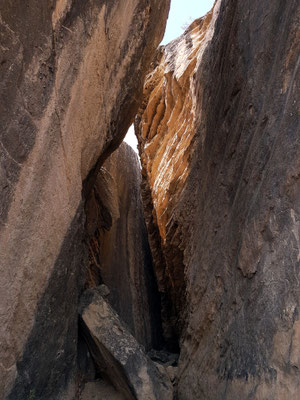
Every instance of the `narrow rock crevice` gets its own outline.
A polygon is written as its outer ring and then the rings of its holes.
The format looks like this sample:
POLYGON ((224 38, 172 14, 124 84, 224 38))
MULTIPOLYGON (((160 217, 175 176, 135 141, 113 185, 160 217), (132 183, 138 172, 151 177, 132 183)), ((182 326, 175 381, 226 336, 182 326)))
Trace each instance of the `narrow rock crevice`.
POLYGON ((300 184, 299 98, 300 62, 299 0, 268 0, 262 1, 216 0, 211 12, 193 22, 179 38, 157 49, 163 34, 170 4, 170 0, 97 1, 63 0, 15 2, 2 0, 0 23, 1 123, 0 144, 0 400, 90 400, 97 398, 116 400, 226 400, 255 399, 298 400, 300 391, 300 282, 300 184), (134 117, 141 164, 131 148, 121 143, 134 117))
POLYGON ((185 248, 181 224, 178 217, 173 211, 180 200, 189 172, 195 145, 196 125, 196 99, 194 89, 193 77, 201 60, 202 55, 212 35, 214 22, 213 10, 204 17, 194 21, 181 37, 158 50, 152 65, 153 71, 148 75, 144 87, 144 98, 135 121, 135 128, 139 143, 139 151, 141 159, 143 180, 142 195, 151 248, 154 259, 154 266, 159 289, 162 297, 162 316, 164 337, 169 346, 174 350, 179 351, 179 342, 184 330, 187 310, 186 299, 186 287, 184 253, 185 248))
POLYGON ((298 399, 300 390, 298 367, 291 373, 288 348, 293 347, 293 364, 299 365, 299 352, 295 353, 294 334, 298 337, 299 281, 299 186, 295 177, 299 175, 299 88, 295 82, 299 72, 299 2, 283 3, 277 0, 262 3, 217 0, 211 13, 193 23, 183 35, 158 51, 157 59, 144 85, 144 96, 135 125, 143 170, 143 196, 155 270, 161 292, 166 294, 174 310, 175 321, 171 321, 179 331, 180 355, 178 366, 178 397, 182 400, 257 398, 298 399))
POLYGON ((103 284, 107 285, 110 291, 108 299, 123 320, 127 323, 133 335, 144 345, 146 350, 162 347, 162 340, 160 316, 160 299, 153 271, 152 257, 149 246, 140 193, 141 176, 139 162, 137 156, 129 146, 124 143, 106 160, 97 176, 94 186, 86 203, 86 226, 88 238, 89 256, 89 266, 87 287, 92 288, 103 284))
MULTIPOLYGON (((165 350, 178 351, 178 346, 170 345, 163 335, 161 311, 162 298, 157 286, 149 244, 141 197, 141 172, 138 157, 130 147, 124 143, 103 163, 85 204, 87 246, 89 250, 89 264, 83 297, 88 293, 94 293, 103 298, 108 308, 112 307, 111 319, 117 312, 123 330, 116 339, 112 330, 110 340, 123 340, 131 335, 136 344, 138 351, 143 353, 143 366, 137 365, 138 359, 131 360, 132 368, 157 369, 163 373, 167 381, 162 384, 168 386, 169 400, 173 398, 173 387, 166 368, 173 369, 177 364, 178 357, 165 350)), ((79 346, 78 351, 81 355, 79 362, 79 392, 84 400, 85 387, 94 382, 98 372, 100 381, 109 382, 127 399, 145 398, 131 389, 133 376, 128 377, 128 369, 117 357, 125 357, 127 350, 121 346, 119 348, 97 341, 92 333, 91 321, 87 324, 79 317, 79 346)), ((156 388, 157 394, 144 394, 151 399, 160 399, 163 394, 162 389, 156 388)), ((104 320, 106 316, 101 307, 96 306, 99 302, 95 300, 91 307, 99 307, 97 312, 104 320)), ((140 376, 142 384, 153 379, 151 375, 140 376)), ((100 329, 100 325, 95 325, 95 329, 100 329)))

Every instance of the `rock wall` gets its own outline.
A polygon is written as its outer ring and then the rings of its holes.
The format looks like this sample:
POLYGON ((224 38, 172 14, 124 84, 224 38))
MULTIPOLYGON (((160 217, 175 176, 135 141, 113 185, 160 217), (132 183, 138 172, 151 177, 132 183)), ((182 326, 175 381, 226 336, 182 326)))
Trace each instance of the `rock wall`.
POLYGON ((188 29, 182 38, 177 39, 159 50, 153 63, 154 71, 148 75, 144 87, 144 101, 135 122, 138 133, 139 145, 143 169, 144 185, 143 196, 153 254, 155 259, 156 275, 161 293, 164 300, 162 313, 164 326, 164 333, 167 340, 175 342, 180 334, 184 323, 186 282, 184 277, 183 262, 183 248, 180 233, 180 229, 173 220, 173 212, 180 202, 180 197, 190 170, 194 137, 196 133, 196 114, 195 110, 197 102, 195 94, 193 77, 199 65, 203 52, 212 36, 214 22, 211 11, 205 18, 196 20, 188 29))
POLYGON ((147 349, 159 346, 161 341, 160 301, 153 270, 152 259, 148 241, 142 206, 140 191, 141 178, 140 165, 137 155, 131 147, 124 143, 106 160, 98 175, 97 179, 86 206, 87 228, 90 239, 89 245, 90 259, 88 286, 94 287, 102 283, 108 286, 110 293, 107 297, 110 303, 130 329, 134 337, 147 349))
POLYGON ((178 399, 231 399, 298 399, 300 391, 299 380, 300 345, 299 330, 299 266, 300 175, 299 152, 300 148, 299 115, 299 15, 299 2, 274 0, 245 2, 241 0, 217 0, 212 13, 194 23, 179 39, 160 49, 144 88, 144 101, 136 123, 144 175, 144 202, 160 290, 165 292, 172 304, 168 323, 180 321, 179 335, 181 351, 178 374, 178 399))
POLYGON ((19 399, 46 399, 74 398, 74 386, 77 337, 77 299, 84 282, 88 259, 84 238, 84 216, 82 194, 87 198, 105 159, 121 142, 137 110, 144 78, 154 51, 162 37, 169 7, 169 0, 88 1, 66 0, 11 2, 0 0, 0 25, 1 49, 0 58, 1 92, 0 213, 0 398, 19 399))

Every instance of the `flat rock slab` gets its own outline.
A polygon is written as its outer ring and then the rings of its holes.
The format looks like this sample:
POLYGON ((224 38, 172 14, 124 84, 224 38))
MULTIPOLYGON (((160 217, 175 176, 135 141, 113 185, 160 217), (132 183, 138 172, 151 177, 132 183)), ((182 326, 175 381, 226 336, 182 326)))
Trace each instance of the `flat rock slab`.
POLYGON ((173 396, 173 391, 171 382, 167 374, 160 370, 145 353, 143 348, 130 333, 115 311, 111 307, 103 298, 96 288, 85 292, 81 298, 80 307, 80 317, 82 328, 92 356, 95 362, 104 376, 108 377, 118 391, 120 391, 126 399, 156 400, 172 400, 173 396))

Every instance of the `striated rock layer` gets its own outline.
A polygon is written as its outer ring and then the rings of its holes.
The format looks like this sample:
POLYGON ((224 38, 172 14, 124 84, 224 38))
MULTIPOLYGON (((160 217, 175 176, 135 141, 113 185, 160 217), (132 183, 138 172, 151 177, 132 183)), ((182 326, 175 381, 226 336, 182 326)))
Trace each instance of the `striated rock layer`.
POLYGON ((105 162, 98 175, 93 189, 86 204, 87 228, 90 239, 89 245, 90 255, 89 277, 88 282, 89 287, 94 287, 102 283, 108 286, 110 293, 107 298, 111 304, 130 329, 134 337, 147 349, 158 346, 161 341, 160 302, 153 271, 152 259, 147 238, 147 232, 145 224, 140 193, 141 176, 139 159, 137 155, 131 147, 124 142, 105 162))
POLYGON ((88 1, 68 0, 9 2, 2 0, 0 7, 1 52, 0 57, 1 92, 0 212, 0 398, 19 399, 46 399, 74 398, 74 377, 77 335, 77 299, 85 278, 88 258, 84 243, 84 214, 82 204, 82 182, 85 181, 84 193, 87 198, 103 161, 121 142, 136 112, 144 77, 155 49, 162 37, 169 6, 169 0, 88 1))
POLYGON ((217 0, 212 13, 195 22, 181 37, 160 50, 144 88, 144 103, 136 123, 142 160, 144 180, 144 199, 150 238, 160 290, 165 292, 172 305, 165 319, 167 325, 179 320, 181 352, 178 374, 178 399, 265 399, 298 399, 300 394, 300 338, 299 333, 300 281, 300 208, 300 171, 299 90, 300 40, 299 27, 300 7, 298 1, 268 0, 264 2, 235 0, 217 0))
POLYGON ((186 283, 184 276, 183 261, 184 246, 182 244, 180 228, 174 220, 174 211, 178 206, 185 183, 190 172, 193 150, 194 139, 196 132, 196 116, 197 98, 195 92, 195 74, 207 45, 212 36, 215 19, 211 11, 206 17, 194 21, 182 37, 159 49, 153 63, 154 70, 148 75, 144 87, 144 101, 135 122, 135 126, 138 133, 139 147, 143 169, 144 183, 143 197, 148 225, 149 237, 155 261, 156 274, 160 290, 164 299, 162 314, 164 325, 164 334, 170 342, 181 333, 184 318, 186 283))

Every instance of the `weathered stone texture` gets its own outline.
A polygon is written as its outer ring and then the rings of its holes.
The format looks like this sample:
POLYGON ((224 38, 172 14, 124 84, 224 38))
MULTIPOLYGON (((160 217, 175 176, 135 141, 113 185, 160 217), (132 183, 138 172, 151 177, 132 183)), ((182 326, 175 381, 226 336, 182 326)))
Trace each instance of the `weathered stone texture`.
POLYGON ((206 17, 195 21, 187 30, 182 38, 177 39, 159 50, 153 63, 155 69, 147 78, 144 87, 144 100, 136 121, 136 127, 139 132, 139 142, 144 178, 144 186, 143 195, 150 239, 155 262, 155 267, 158 284, 164 300, 162 313, 164 326, 164 333, 167 340, 171 341, 179 335, 183 326, 185 303, 185 286, 184 271, 182 267, 184 250, 180 236, 180 230, 172 220, 174 208, 178 206, 181 194, 190 171, 190 165, 192 158, 192 150, 196 129, 195 125, 196 117, 195 109, 197 104, 195 93, 193 76, 198 68, 204 50, 213 32, 212 11, 206 17), (158 235, 162 240, 157 240, 158 235))
POLYGON ((162 283, 171 298, 175 298, 179 320, 183 319, 181 334, 181 352, 178 375, 178 393, 180 399, 295 399, 300 395, 299 374, 300 344, 299 340, 300 274, 299 256, 300 242, 300 195, 299 68, 300 62, 299 1, 264 1, 223 0, 215 3, 213 14, 194 24, 204 26, 209 20, 199 53, 192 53, 199 34, 193 35, 194 25, 181 37, 161 50, 154 70, 145 85, 145 101, 137 124, 142 157, 148 225, 161 234, 160 249, 154 246, 155 262, 159 255, 165 260, 165 270, 158 272, 166 277, 162 283), (187 89, 181 90, 179 77, 184 77, 194 56, 198 61, 191 71, 187 89), (173 244, 180 249, 182 258, 172 259, 175 253, 167 251, 173 244), (186 293, 184 307, 176 294, 186 293), (171 94, 175 87, 177 91, 176 104, 171 94), (153 217, 149 205, 150 195, 153 201, 153 217), (184 281, 176 280, 179 275, 184 281))
POLYGON ((0 214, 0 398, 24 399, 31 395, 38 399, 60 399, 59 393, 67 388, 73 374, 73 361, 76 350, 76 312, 78 292, 82 285, 79 281, 80 271, 85 270, 87 259, 83 242, 83 222, 82 206, 82 182, 85 181, 84 194, 88 195, 103 161, 121 142, 136 112, 144 77, 155 49, 162 37, 169 5, 169 0, 88 1, 70 0, 35 0, 11 2, 0 0, 0 91, 1 95, 0 214), (73 226, 79 226, 76 235, 72 236, 73 226))
POLYGON ((100 283, 107 285, 110 291, 108 299, 121 318, 126 322, 135 338, 148 349, 159 345, 161 340, 160 304, 158 292, 153 271, 152 260, 144 218, 140 193, 141 175, 140 164, 137 155, 131 147, 124 142, 106 161, 98 174, 96 182, 87 202, 86 208, 87 220, 87 228, 90 239, 89 246, 90 253, 89 282, 90 287, 96 286, 100 283))
POLYGON ((89 289, 83 295, 80 302, 80 310, 81 322, 87 343, 95 361, 99 369, 104 376, 108 377, 121 394, 128 400, 173 400, 173 390, 171 382, 164 368, 158 368, 145 353, 144 349, 128 331, 116 313, 97 291, 97 289, 89 289))

